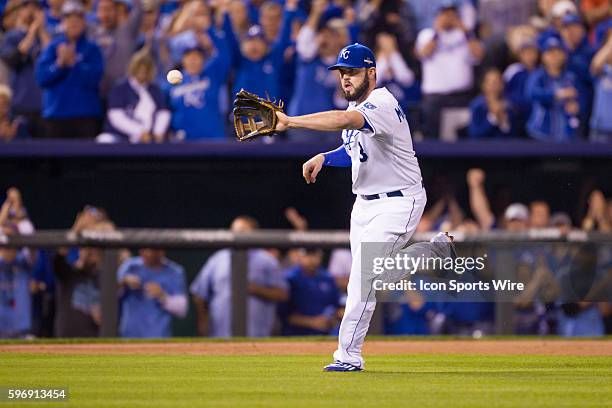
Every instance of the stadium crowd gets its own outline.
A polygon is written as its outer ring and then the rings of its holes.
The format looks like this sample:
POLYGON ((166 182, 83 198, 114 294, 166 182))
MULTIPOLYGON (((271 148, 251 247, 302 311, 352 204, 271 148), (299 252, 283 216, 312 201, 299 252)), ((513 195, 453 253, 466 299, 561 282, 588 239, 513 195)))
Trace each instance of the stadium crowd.
MULTIPOLYGON (((408 113, 414 137, 453 140, 459 137, 490 139, 522 137, 552 142, 582 140, 609 142, 612 138, 612 26, 610 0, 355 0, 83 0, 0 0, 2 19, 0 45, 0 140, 7 141, 29 138, 83 138, 100 141, 141 143, 228 138, 232 134, 229 109, 235 92, 241 88, 287 102, 288 114, 295 115, 346 107, 333 72, 326 70, 345 45, 359 41, 376 50, 379 86, 387 86, 408 113), (164 75, 173 68, 182 70, 183 83, 170 87, 164 75)), ((308 134, 294 131, 285 138, 298 141, 308 134)), ((338 135, 318 135, 330 139, 338 135)))
MULTIPOLYGON (((99 278, 102 266, 102 248, 61 248, 46 250, 0 248, 0 337, 26 337, 30 336, 85 337, 98 336, 101 320, 99 278)), ((124 249, 118 253, 120 267, 117 272, 119 311, 119 334, 124 337, 167 337, 172 335, 172 319, 185 317, 190 307, 195 311, 196 321, 193 331, 202 336, 227 337, 232 335, 231 249, 219 250, 207 258, 189 286, 184 268, 166 257, 164 250, 142 248, 136 254, 124 249)), ((253 249, 248 251, 248 335, 255 337, 275 335, 324 335, 336 332, 342 315, 351 263, 351 252, 346 249, 334 249, 327 259, 323 251, 296 249, 283 253, 275 249, 253 249)), ((527 249, 513 248, 517 279, 527 288, 513 299, 511 324, 516 334, 579 336, 597 336, 612 333, 612 302, 566 301, 567 281, 577 282, 582 277, 606 277, 612 272, 612 250, 609 244, 563 245, 544 246, 539 243, 527 249)), ((541 232, 553 228, 564 234, 577 231, 612 232, 612 198, 595 189, 589 194, 579 225, 565 212, 552 212, 548 202, 539 200, 528 203, 511 203, 498 216, 485 190, 486 176, 484 170, 473 168, 465 175, 470 208, 463 210, 449 188, 425 212, 417 231, 455 231, 466 235, 496 230, 541 232)), ((479 336, 495 333, 494 303, 469 301, 451 302, 432 301, 419 291, 398 292, 393 302, 383 304, 385 334, 449 334, 479 336)), ((6 193, 6 199, 0 208, 0 224, 3 234, 31 234, 34 229, 19 190, 11 187, 6 193)), ((115 230, 115 226, 104 209, 87 206, 77 215, 71 231, 77 234, 84 230, 115 230)), ((238 216, 229 227, 233 232, 249 232, 258 228, 258 222, 250 216, 238 216)), ((308 222, 295 208, 288 208, 284 215, 295 230, 307 230, 308 222)))

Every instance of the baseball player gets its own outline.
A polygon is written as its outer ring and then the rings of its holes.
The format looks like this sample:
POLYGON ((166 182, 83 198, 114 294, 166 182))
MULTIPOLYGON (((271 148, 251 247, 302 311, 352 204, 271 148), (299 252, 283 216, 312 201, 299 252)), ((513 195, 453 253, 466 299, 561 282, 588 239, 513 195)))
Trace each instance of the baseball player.
MULTIPOLYGON (((342 90, 350 105, 346 111, 329 111, 293 117, 277 112, 278 122, 276 130, 300 128, 322 131, 342 131, 342 145, 336 150, 316 155, 303 165, 303 176, 307 183, 314 183, 323 166, 352 167, 352 186, 356 199, 351 216, 350 238, 352 261, 345 312, 340 328, 338 349, 333 353, 334 363, 326 366, 323 370, 348 372, 364 370, 364 361, 361 355, 362 346, 376 305, 375 292, 370 285, 369 293, 361 293, 361 242, 387 243, 391 248, 399 248, 412 236, 422 215, 426 202, 426 194, 422 181, 419 165, 413 149, 410 130, 405 115, 394 96, 385 87, 376 89, 376 65, 373 51, 357 43, 341 49, 336 64, 327 69, 338 71, 342 90)), ((431 241, 440 242, 450 242, 450 236, 440 233, 431 241)))

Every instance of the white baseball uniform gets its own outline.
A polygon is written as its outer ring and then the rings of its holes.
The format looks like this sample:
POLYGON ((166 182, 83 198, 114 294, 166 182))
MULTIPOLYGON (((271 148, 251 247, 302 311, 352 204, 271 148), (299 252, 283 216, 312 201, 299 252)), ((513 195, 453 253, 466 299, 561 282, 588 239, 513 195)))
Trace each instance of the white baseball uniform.
POLYGON ((353 191, 357 196, 351 215, 350 237, 352 262, 345 313, 340 327, 338 348, 333 355, 335 360, 363 367, 365 362, 361 356, 362 347, 376 304, 374 289, 367 294, 361 294, 361 242, 387 243, 392 247, 400 247, 411 238, 422 216, 426 202, 426 194, 423 187, 420 169, 413 147, 410 130, 406 118, 395 97, 385 88, 379 88, 372 91, 365 101, 359 104, 351 102, 347 111, 358 110, 364 117, 366 124, 362 130, 343 130, 342 135, 344 146, 352 161, 352 173, 353 191))

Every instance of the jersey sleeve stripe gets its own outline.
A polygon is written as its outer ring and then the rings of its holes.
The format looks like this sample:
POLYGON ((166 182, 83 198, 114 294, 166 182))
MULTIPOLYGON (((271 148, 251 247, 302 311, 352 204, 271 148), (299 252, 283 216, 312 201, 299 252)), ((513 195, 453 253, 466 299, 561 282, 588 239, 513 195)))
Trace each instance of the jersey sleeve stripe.
POLYGON ((364 118, 366 123, 362 129, 364 129, 369 128, 373 133, 374 134, 376 133, 376 129, 373 124, 373 123, 368 116, 363 110, 359 109, 356 110, 362 114, 364 118))

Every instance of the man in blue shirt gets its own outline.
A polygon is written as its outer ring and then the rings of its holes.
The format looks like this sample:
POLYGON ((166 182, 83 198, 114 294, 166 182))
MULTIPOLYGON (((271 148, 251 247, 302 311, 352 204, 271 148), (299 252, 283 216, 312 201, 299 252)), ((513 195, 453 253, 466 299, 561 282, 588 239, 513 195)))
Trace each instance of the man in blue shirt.
POLYGON ((184 271, 182 267, 166 258, 164 250, 154 249, 141 249, 139 257, 130 258, 121 265, 118 271, 118 280, 122 288, 121 302, 120 333, 121 337, 133 337, 158 338, 171 336, 171 324, 173 316, 184 317, 188 309, 184 271))
POLYGON ((6 33, 0 45, 0 56, 11 69, 12 73, 11 86, 13 91, 12 108, 12 114, 27 118, 28 132, 35 137, 42 136, 43 128, 41 116, 41 90, 35 80, 34 70, 35 62, 39 55, 42 47, 46 46, 50 38, 45 29, 44 20, 44 14, 37 1, 29 0, 23 0, 17 11, 17 16, 14 27, 6 33))
POLYGON ((504 86, 502 76, 497 68, 492 68, 485 73, 482 84, 482 94, 472 101, 470 105, 471 115, 471 121, 469 127, 469 135, 473 138, 478 138, 497 139, 511 136, 515 125, 512 111, 511 111, 509 102, 505 100, 503 93, 504 86))
MULTIPOLYGON (((30 284, 31 264, 25 252, 14 249, 6 248, 0 248, 0 338, 13 337, 20 337, 29 333, 31 326, 31 303, 30 284)), ((10 224, 5 224, 2 228, 2 232, 6 235, 17 234, 17 226, 10 224)))
MULTIPOLYGON (((318 1, 313 3, 307 20, 298 33, 296 45, 297 56, 294 89, 293 95, 288 107, 288 115, 296 116, 340 108, 345 109, 346 105, 336 106, 334 97, 338 87, 338 80, 335 73, 326 69, 335 62, 339 52, 349 41, 348 31, 337 26, 324 19, 327 3, 318 1)), ((288 136, 294 141, 327 140, 337 140, 339 134, 332 132, 315 132, 303 129, 291 129, 288 136)))
POLYGON ((339 311, 340 293, 333 278, 326 269, 321 268, 322 250, 305 250, 300 254, 299 265, 289 270, 287 274, 290 290, 289 302, 284 307, 282 313, 285 325, 283 334, 292 335, 328 335, 337 325, 341 317, 339 311))
POLYGON ((43 91, 43 116, 46 120, 46 138, 86 138, 93 139, 98 134, 102 110, 98 88, 104 69, 104 62, 99 47, 85 36, 86 23, 84 16, 85 11, 81 3, 74 0, 67 0, 62 7, 63 17, 64 33, 54 38, 38 59, 36 67, 36 78, 43 91))
POLYGON ((45 11, 45 28, 51 37, 61 33, 62 29, 61 22, 62 13, 61 11, 64 0, 47 0, 48 7, 45 11))
POLYGON ((570 141, 575 139, 580 125, 579 113, 584 109, 579 103, 585 99, 580 97, 575 74, 566 68, 567 56, 561 42, 557 38, 551 37, 545 43, 542 50, 542 67, 537 70, 530 76, 527 86, 527 93, 533 102, 531 115, 527 125, 528 132, 531 137, 544 141, 570 141))
POLYGON ((596 79, 595 86, 595 94, 594 107, 591 119, 591 132, 590 139, 593 141, 604 142, 608 142, 612 141, 612 116, 610 113, 612 110, 612 29, 606 43, 602 47, 593 60, 591 68, 591 72, 596 79))
POLYGON ((230 60, 225 39, 210 29, 208 35, 204 35, 186 46, 183 52, 182 63, 182 69, 183 79, 182 83, 169 89, 170 107, 173 113, 171 125, 176 140, 224 139, 225 135, 223 117, 221 113, 219 101, 220 91, 225 83, 230 67, 230 60))
POLYGON ((518 62, 514 63, 507 67, 503 74, 503 78, 505 83, 504 96, 508 101, 515 116, 516 124, 515 131, 518 136, 526 136, 526 124, 531 112, 532 101, 528 96, 526 92, 528 77, 534 72, 538 65, 539 52, 535 40, 528 39, 521 42, 515 52, 518 62))
POLYGON ((593 83, 590 71, 590 67, 595 51, 589 43, 586 30, 584 24, 578 15, 568 14, 563 17, 561 21, 562 27, 560 31, 563 44, 568 54, 567 65, 568 70, 574 73, 577 81, 576 84, 579 95, 581 99, 580 104, 584 109, 579 115, 581 124, 580 135, 584 136, 590 115, 592 106, 593 94, 593 83))
POLYGON ((267 95, 273 99, 279 99, 281 95, 280 84, 282 68, 285 62, 284 58, 285 50, 290 46, 292 22, 296 14, 297 2, 292 0, 287 2, 285 10, 281 29, 275 42, 269 45, 266 40, 264 32, 260 26, 256 25, 251 26, 245 36, 239 40, 236 35, 228 13, 224 14, 224 31, 227 37, 232 57, 232 64, 235 69, 235 75, 232 93, 236 94, 241 88, 260 95, 267 95))
MULTIPOLYGON (((207 261, 191 285, 190 289, 196 308, 198 323, 198 335, 214 337, 230 337, 232 324, 231 261, 231 250, 223 249, 213 254, 207 261)), ((248 297, 247 336, 252 337, 266 337, 271 335, 275 319, 276 309, 276 302, 287 301, 287 286, 277 260, 265 250, 254 249, 248 251, 248 297)), ((257 221, 247 216, 240 216, 235 219, 230 228, 232 232, 241 233, 253 231, 257 228, 257 221)))

